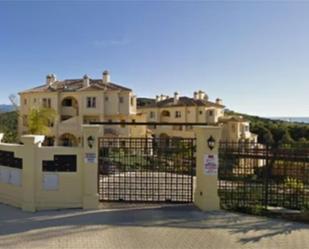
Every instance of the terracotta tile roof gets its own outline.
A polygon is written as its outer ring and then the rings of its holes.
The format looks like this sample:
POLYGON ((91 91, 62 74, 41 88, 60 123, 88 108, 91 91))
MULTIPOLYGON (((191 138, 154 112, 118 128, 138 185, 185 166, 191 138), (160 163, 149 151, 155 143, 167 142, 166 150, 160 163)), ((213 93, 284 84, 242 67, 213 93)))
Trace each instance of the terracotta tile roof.
POLYGON ((199 106, 216 107, 223 108, 226 106, 209 101, 205 100, 201 100, 187 97, 183 96, 184 97, 180 97, 177 103, 174 103, 174 98, 170 98, 157 102, 155 100, 151 103, 148 104, 144 106, 139 106, 139 108, 161 108, 168 107, 195 106, 199 106))
POLYGON ((93 90, 117 90, 128 91, 132 91, 132 90, 126 87, 111 82, 107 84, 103 83, 101 79, 89 79, 90 83, 90 87, 85 87, 83 81, 83 79, 66 79, 68 80, 57 81, 55 82, 50 86, 46 84, 23 91, 21 93, 43 92, 69 92, 93 90))

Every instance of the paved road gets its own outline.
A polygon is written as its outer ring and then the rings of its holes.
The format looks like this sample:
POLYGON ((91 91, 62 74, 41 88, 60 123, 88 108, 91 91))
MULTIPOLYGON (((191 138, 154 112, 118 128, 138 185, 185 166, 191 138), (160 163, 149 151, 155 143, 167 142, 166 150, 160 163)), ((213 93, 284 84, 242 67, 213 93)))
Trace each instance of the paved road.
POLYGON ((149 248, 168 249, 191 249, 196 248, 207 249, 256 248, 261 249, 265 248, 270 249, 276 248, 285 249, 304 249, 309 248, 309 225, 284 221, 230 213, 222 211, 218 212, 204 213, 191 206, 149 206, 143 209, 140 205, 124 207, 120 205, 94 211, 71 210, 63 211, 50 211, 33 213, 23 213, 17 209, 6 206, 0 204, 0 248, 41 248, 45 249, 54 248, 97 248, 120 249, 124 248, 145 249, 149 248))

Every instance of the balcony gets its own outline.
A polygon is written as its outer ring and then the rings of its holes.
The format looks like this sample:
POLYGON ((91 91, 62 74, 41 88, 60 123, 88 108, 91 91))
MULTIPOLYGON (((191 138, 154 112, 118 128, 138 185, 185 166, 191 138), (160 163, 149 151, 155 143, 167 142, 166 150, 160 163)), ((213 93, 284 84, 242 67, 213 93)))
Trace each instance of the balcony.
POLYGON ((61 109, 61 115, 64 116, 69 116, 73 117, 78 115, 78 112, 76 108, 74 107, 67 106, 63 106, 61 109))
POLYGON ((80 134, 82 132, 81 129, 81 124, 78 116, 76 117, 72 117, 63 121, 59 123, 59 130, 58 128, 59 134, 69 133, 76 134, 80 134))

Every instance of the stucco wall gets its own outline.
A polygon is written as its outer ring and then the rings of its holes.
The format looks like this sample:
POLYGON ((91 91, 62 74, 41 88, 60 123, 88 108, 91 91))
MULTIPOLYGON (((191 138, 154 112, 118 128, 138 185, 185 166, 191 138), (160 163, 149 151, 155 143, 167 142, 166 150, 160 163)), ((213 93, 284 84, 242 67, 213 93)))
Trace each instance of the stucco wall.
MULTIPOLYGON (((84 148, 54 147, 42 147, 41 144, 45 136, 24 136, 21 138, 25 145, 13 144, 7 144, 1 143, 1 135, 0 138, 0 153, 7 153, 14 152, 14 157, 9 164, 7 160, 1 160, 0 171, 0 202, 21 208, 26 211, 32 211, 46 209, 73 208, 81 208, 85 206, 84 199, 84 190, 86 187, 85 180, 88 176, 88 169, 84 163, 84 148), (76 156, 76 166, 76 170, 56 172, 48 170, 43 170, 43 161, 54 162, 54 155, 60 156, 65 155, 76 156), (44 183, 47 175, 56 178, 58 183, 54 189, 48 189, 44 183), (21 169, 17 168, 13 161, 22 159, 21 169)), ((95 182, 97 178, 91 180, 95 182)))

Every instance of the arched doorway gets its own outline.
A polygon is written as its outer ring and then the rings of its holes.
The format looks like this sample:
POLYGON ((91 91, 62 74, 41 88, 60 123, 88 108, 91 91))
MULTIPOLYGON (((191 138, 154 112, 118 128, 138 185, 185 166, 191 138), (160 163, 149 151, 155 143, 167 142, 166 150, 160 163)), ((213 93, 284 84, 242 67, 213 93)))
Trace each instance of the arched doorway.
POLYGON ((59 141, 59 145, 61 146, 70 147, 74 147, 78 146, 78 140, 74 135, 67 133, 66 133, 61 136, 60 135, 59 141))
POLYGON ((78 102, 74 97, 70 96, 68 96, 63 99, 61 103, 61 121, 64 121, 71 118, 79 115, 79 109, 78 102))
POLYGON ((161 122, 165 122, 169 121, 171 116, 170 111, 167 110, 163 110, 161 113, 160 118, 161 122))

